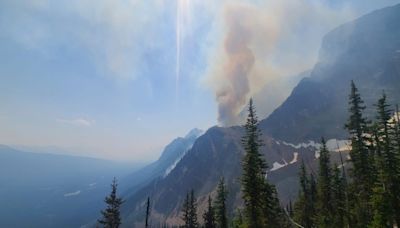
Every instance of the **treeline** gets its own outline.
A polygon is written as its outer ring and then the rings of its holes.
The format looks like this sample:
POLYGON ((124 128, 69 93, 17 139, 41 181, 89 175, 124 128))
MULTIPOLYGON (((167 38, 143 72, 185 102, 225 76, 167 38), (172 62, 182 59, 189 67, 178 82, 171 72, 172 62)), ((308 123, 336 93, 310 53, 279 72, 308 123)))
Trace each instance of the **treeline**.
POLYGON ((320 151, 318 175, 308 174, 303 162, 300 172, 300 191, 298 199, 294 206, 293 216, 295 221, 307 228, 316 227, 357 227, 364 228, 368 227, 375 228, 396 227, 400 226, 400 126, 398 110, 394 111, 388 102, 384 91, 381 97, 374 106, 376 110, 376 114, 374 120, 367 120, 364 114, 365 106, 356 86, 351 81, 351 91, 349 97, 349 116, 345 126, 349 133, 351 142, 350 159, 347 163, 349 167, 345 169, 344 164, 337 164, 331 165, 329 153, 323 139, 320 151))
MULTIPOLYGON (((290 202, 285 209, 280 205, 275 186, 268 182, 266 177, 268 166, 260 151, 263 144, 258 126, 258 121, 252 101, 250 100, 245 128, 245 134, 242 139, 242 143, 245 153, 242 163, 241 190, 244 204, 230 220, 227 215, 227 197, 229 193, 223 178, 219 181, 215 200, 208 196, 207 206, 202 215, 202 221, 198 221, 197 201, 194 190, 188 192, 182 206, 181 217, 184 223, 179 227, 190 228, 204 227, 209 228, 290 228, 297 227, 312 228, 316 227, 325 228, 356 227, 363 228, 386 228, 397 227, 400 223, 400 124, 397 107, 395 112, 388 103, 384 92, 375 105, 376 115, 373 120, 367 120, 364 115, 365 105, 353 81, 349 98, 349 116, 345 127, 350 135, 351 147, 349 154, 350 159, 337 164, 332 164, 329 151, 322 137, 318 161, 318 171, 314 173, 309 171, 303 161, 299 172, 300 188, 298 198, 294 205, 290 202)), ((116 196, 117 181, 113 180, 111 196, 106 197, 107 209, 102 212, 103 217, 98 223, 105 227, 118 228, 121 223, 119 208, 123 201, 116 196)), ((151 211, 150 199, 148 197, 146 206, 145 227, 151 227, 149 219, 151 211)), ((160 227, 167 227, 166 223, 160 227)))

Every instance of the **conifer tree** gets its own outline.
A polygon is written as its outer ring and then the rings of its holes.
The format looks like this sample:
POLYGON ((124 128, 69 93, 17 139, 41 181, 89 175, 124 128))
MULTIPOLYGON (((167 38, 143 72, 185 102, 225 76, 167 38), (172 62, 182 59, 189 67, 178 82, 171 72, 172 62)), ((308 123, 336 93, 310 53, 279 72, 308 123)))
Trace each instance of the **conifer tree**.
POLYGON ((270 184, 267 182, 265 182, 265 186, 263 196, 265 197, 264 201, 263 210, 263 227, 288 227, 289 225, 289 219, 288 221, 287 216, 284 212, 280 205, 275 186, 270 184))
POLYGON ((216 219, 217 227, 220 228, 227 228, 228 226, 226 203, 227 195, 228 193, 226 189, 224 178, 222 177, 219 182, 217 189, 217 195, 215 205, 216 219))
POLYGON ((370 198, 374 181, 372 177, 373 175, 372 165, 370 162, 368 147, 366 144, 367 140, 365 136, 367 132, 367 122, 362 113, 365 107, 360 95, 353 81, 351 81, 351 91, 349 97, 349 118, 345 126, 349 133, 352 147, 350 151, 350 155, 353 166, 352 172, 353 176, 353 180, 351 188, 350 187, 352 196, 358 196, 352 198, 352 214, 354 214, 354 220, 352 225, 358 227, 367 227, 371 218, 370 198))
POLYGON ((250 100, 248 110, 248 115, 246 123, 244 127, 245 129, 245 134, 242 140, 243 146, 245 150, 245 155, 242 162, 243 173, 241 178, 244 204, 244 213, 246 222, 250 228, 258 228, 262 227, 263 221, 263 199, 264 201, 263 193, 265 189, 265 178, 267 166, 259 150, 263 144, 260 138, 262 134, 258 128, 258 120, 254 109, 252 100, 250 100))
POLYGON ((186 228, 190 226, 190 195, 188 191, 185 198, 185 199, 183 203, 182 211, 183 215, 182 214, 182 219, 184 222, 184 227, 186 228))
POLYGON ((210 196, 208 198, 208 206, 206 210, 203 215, 204 223, 204 228, 216 228, 216 224, 215 215, 214 207, 212 205, 212 200, 210 196))
MULTIPOLYGON (((294 220, 306 228, 314 227, 313 220, 314 214, 313 209, 313 205, 315 201, 315 194, 314 197, 312 191, 316 191, 315 188, 315 182, 313 187, 311 187, 311 182, 308 178, 305 165, 302 159, 299 176, 300 182, 300 189, 298 198, 294 205, 294 220)), ((310 178, 314 179, 312 175, 310 178)), ((314 182, 314 180, 311 181, 314 182)))
POLYGON ((391 121, 393 112, 390 108, 390 104, 387 104, 386 96, 384 93, 378 101, 377 108, 378 142, 376 142, 380 144, 381 155, 382 163, 383 161, 382 172, 383 184, 384 188, 387 192, 387 196, 390 203, 390 208, 388 211, 389 215, 386 217, 393 221, 389 221, 390 224, 393 224, 395 219, 397 224, 400 224, 400 194, 399 196, 400 188, 400 158, 395 147, 395 143, 396 133, 395 126, 391 121))
POLYGON ((332 194, 332 201, 333 223, 333 227, 347 227, 347 223, 346 218, 347 220, 346 200, 345 185, 343 177, 340 170, 336 164, 333 167, 333 173, 332 194))
POLYGON ((232 221, 232 228, 241 228, 245 227, 244 220, 243 222, 242 210, 240 209, 238 209, 235 215, 235 216, 232 221))
POLYGON ((194 195, 194 190, 191 190, 191 191, 187 193, 183 206, 182 210, 183 214, 182 218, 184 222, 184 228, 196 228, 198 227, 197 216, 197 206, 196 199, 194 195))
POLYGON ((332 185, 332 174, 330 164, 330 157, 328 149, 327 149, 325 140, 322 137, 321 143, 322 145, 320 151, 319 164, 319 168, 317 184, 317 208, 318 214, 317 219, 318 227, 332 227, 333 222, 332 197, 332 191, 331 193, 332 185))
POLYGON ((111 185, 112 189, 110 195, 106 197, 104 201, 107 205, 107 207, 105 210, 101 211, 103 218, 97 221, 104 227, 107 228, 118 228, 121 224, 120 211, 120 207, 123 202, 121 198, 117 196, 117 186, 118 186, 116 178, 114 178, 111 185))
POLYGON ((146 214, 145 223, 145 227, 148 228, 149 226, 150 209, 150 197, 147 198, 146 209, 146 214))
POLYGON ((317 193, 317 184, 314 176, 313 173, 310 173, 309 181, 310 179, 309 186, 309 198, 310 200, 307 206, 308 208, 308 210, 312 217, 312 223, 315 227, 315 217, 316 213, 317 193))
POLYGON ((372 212, 372 219, 371 223, 369 227, 374 228, 387 227, 391 227, 390 217, 390 204, 388 194, 385 187, 384 167, 384 163, 382 155, 379 144, 377 142, 375 159, 374 160, 376 164, 377 176, 373 189, 371 200, 372 212))
POLYGON ((197 216, 197 204, 196 199, 194 195, 194 191, 192 188, 191 192, 190 203, 190 223, 192 225, 188 227, 191 228, 196 228, 198 227, 197 216))

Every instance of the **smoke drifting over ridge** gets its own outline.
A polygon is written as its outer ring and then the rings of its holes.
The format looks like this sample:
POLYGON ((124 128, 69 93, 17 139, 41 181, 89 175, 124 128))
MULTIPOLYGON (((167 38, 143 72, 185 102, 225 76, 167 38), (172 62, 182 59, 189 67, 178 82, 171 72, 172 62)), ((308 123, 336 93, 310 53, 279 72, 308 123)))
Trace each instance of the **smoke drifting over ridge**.
POLYGON ((224 45, 225 53, 227 54, 223 71, 224 77, 231 83, 231 84, 216 91, 216 98, 218 102, 218 111, 219 113, 218 120, 224 124, 228 124, 236 122, 237 114, 236 112, 240 111, 239 109, 246 101, 246 96, 250 90, 249 82, 247 78, 254 65, 255 57, 252 51, 248 46, 248 44, 251 39, 251 33, 241 21, 236 12, 228 11, 226 17, 229 30, 224 45))
POLYGON ((241 119, 238 115, 247 101, 251 91, 263 84, 257 69, 257 60, 258 54, 254 49, 254 45, 263 40, 265 45, 259 46, 267 52, 272 46, 276 39, 276 27, 274 23, 268 23, 272 20, 262 20, 268 18, 260 18, 255 8, 245 5, 231 5, 226 7, 224 13, 227 32, 223 44, 223 54, 220 58, 222 59, 222 66, 215 75, 220 81, 215 91, 218 104, 218 120, 222 125, 227 126, 238 123, 241 119), (255 82, 262 82, 256 86, 255 82), (262 32, 255 33, 256 29, 262 32))
MULTIPOLYGON (((262 4, 250 3, 243 3, 243 1, 224 3, 220 21, 223 25, 219 27, 222 32, 218 46, 209 61, 210 66, 207 79, 215 94, 218 107, 218 122, 223 126, 230 126, 240 124, 243 119, 241 114, 250 97, 255 97, 256 105, 266 103, 279 105, 289 94, 294 83, 286 83, 294 76, 311 68, 316 61, 321 40, 324 34, 340 24, 353 18, 353 15, 349 9, 333 9, 321 3, 305 0, 297 1, 283 0, 278 2, 268 1, 262 4), (264 88, 268 88, 267 93, 264 88)), ((274 107, 257 107, 262 110, 261 116, 268 114, 274 107)))

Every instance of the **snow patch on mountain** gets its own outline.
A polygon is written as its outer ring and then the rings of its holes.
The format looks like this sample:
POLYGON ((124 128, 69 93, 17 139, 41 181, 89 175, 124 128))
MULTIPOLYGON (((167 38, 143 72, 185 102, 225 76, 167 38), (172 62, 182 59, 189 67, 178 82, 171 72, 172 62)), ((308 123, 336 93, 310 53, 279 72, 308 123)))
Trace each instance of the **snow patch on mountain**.
MULTIPOLYGON (((183 158, 187 153, 193 146, 193 145, 196 140, 193 140, 193 143, 186 148, 185 152, 178 157, 165 171, 163 177, 164 178, 168 176, 177 165, 183 158)), ((185 137, 187 139, 193 138, 196 139, 203 135, 205 133, 203 130, 195 128, 196 129, 192 129, 185 137)))
POLYGON ((294 156, 292 160, 292 161, 289 162, 289 164, 293 164, 298 161, 298 157, 299 153, 298 152, 294 152, 294 156))
POLYGON ((293 155, 293 159, 288 163, 284 158, 283 160, 282 158, 283 164, 278 162, 274 162, 272 168, 269 170, 270 172, 275 171, 286 166, 290 164, 293 164, 298 161, 299 152, 298 154, 298 152, 294 152, 293 155))
MULTIPOLYGON (((344 151, 349 150, 350 146, 350 142, 349 140, 345 140, 329 139, 326 143, 328 150, 337 152, 340 151, 344 151)), ((319 150, 321 146, 321 144, 310 140, 310 141, 297 144, 293 144, 288 142, 282 141, 282 145, 283 144, 287 146, 290 146, 296 149, 306 148, 310 148, 311 147, 316 149, 319 150)), ((279 145, 280 142, 278 141, 275 142, 279 145)))
POLYGON ((172 165, 166 169, 164 174, 163 177, 163 178, 167 177, 176 166, 182 159, 186 154, 188 152, 184 152, 186 153, 183 153, 180 157, 176 159, 172 165))
POLYGON ((285 146, 290 146, 296 149, 305 148, 313 147, 315 148, 319 148, 320 144, 313 142, 315 141, 310 140, 308 143, 302 142, 304 143, 295 144, 297 145, 283 141, 282 140, 282 144, 287 145, 285 146))
POLYGON ((270 170, 271 172, 274 171, 275 171, 288 165, 289 164, 285 161, 284 160, 284 164, 278 163, 280 162, 275 162, 274 161, 273 166, 270 170))

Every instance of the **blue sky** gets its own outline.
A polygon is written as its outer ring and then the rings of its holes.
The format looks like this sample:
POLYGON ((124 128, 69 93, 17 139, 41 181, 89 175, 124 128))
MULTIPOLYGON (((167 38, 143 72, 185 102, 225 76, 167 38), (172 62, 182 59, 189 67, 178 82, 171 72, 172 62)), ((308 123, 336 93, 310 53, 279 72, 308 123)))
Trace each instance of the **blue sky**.
MULTIPOLYGON (((206 129, 218 123, 218 105, 216 95, 227 86, 232 86, 220 68, 230 62, 224 51, 224 43, 232 29, 226 25, 230 15, 244 17, 248 23, 243 25, 253 34, 248 44, 256 59, 253 71, 249 73, 249 90, 244 95, 246 101, 249 96, 262 97, 263 86, 284 85, 289 76, 310 68, 315 63, 321 38, 330 29, 369 11, 399 2, 391 0, 377 1, 327 1, 303 0, 298 3, 288 0, 278 1, 178 0, 96 0, 51 1, 47 0, 2 0, 0 6, 0 144, 35 146, 55 146, 66 150, 73 154, 121 160, 148 161, 157 158, 162 147, 177 136, 182 136, 195 127, 206 129), (287 17, 297 3, 305 6, 292 17, 287 17), (177 27, 179 27, 179 75, 177 76, 177 27), (295 59, 306 54, 301 65, 295 59), (273 40, 263 42, 265 33, 273 40), (308 42, 298 38, 303 33, 308 42), (253 15, 236 14, 243 11, 253 15), (234 13, 226 13, 232 8, 234 13), (261 84, 260 88, 252 85, 261 84)), ((290 91, 292 84, 288 85, 270 98, 273 102, 257 99, 261 116, 265 116, 283 100, 290 91)), ((236 109, 241 109, 244 104, 238 103, 236 109)))

